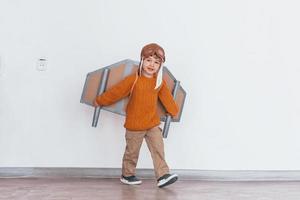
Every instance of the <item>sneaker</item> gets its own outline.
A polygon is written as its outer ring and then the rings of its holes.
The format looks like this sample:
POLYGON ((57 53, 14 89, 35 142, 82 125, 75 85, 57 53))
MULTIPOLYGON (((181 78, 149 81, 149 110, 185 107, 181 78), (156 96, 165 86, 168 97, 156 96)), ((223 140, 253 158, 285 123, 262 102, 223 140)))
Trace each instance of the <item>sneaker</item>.
POLYGON ((178 175, 176 174, 166 174, 164 175, 157 180, 158 184, 156 185, 160 188, 167 186, 177 181, 178 177, 178 175))
POLYGON ((130 176, 126 177, 122 175, 121 179, 120 180, 122 183, 130 185, 137 185, 142 183, 141 179, 140 181, 136 176, 130 176))

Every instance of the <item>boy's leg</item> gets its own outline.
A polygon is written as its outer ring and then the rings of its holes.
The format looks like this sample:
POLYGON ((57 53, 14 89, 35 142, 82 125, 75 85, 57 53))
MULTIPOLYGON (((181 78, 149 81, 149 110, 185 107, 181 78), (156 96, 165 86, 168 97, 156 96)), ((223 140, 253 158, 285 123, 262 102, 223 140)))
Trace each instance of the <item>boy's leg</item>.
POLYGON ((130 176, 134 176, 139 155, 140 149, 143 141, 144 135, 145 137, 145 132, 141 131, 132 131, 126 130, 125 139, 126 137, 126 147, 123 158, 122 167, 122 175, 127 177, 130 176))
POLYGON ((151 153, 151 155, 153 162, 155 172, 156 180, 164 175, 169 173, 169 168, 165 160, 164 150, 164 146, 162 134, 162 129, 161 131, 160 127, 155 127, 153 128, 148 130, 145 136, 145 139, 148 147, 151 153))

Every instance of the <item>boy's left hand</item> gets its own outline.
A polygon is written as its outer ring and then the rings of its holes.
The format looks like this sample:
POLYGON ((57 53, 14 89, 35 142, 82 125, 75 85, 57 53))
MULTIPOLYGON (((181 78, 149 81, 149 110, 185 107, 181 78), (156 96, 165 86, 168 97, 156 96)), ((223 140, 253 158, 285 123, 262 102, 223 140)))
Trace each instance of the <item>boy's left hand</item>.
POLYGON ((93 103, 93 104, 95 107, 99 107, 101 105, 98 104, 96 98, 93 103))

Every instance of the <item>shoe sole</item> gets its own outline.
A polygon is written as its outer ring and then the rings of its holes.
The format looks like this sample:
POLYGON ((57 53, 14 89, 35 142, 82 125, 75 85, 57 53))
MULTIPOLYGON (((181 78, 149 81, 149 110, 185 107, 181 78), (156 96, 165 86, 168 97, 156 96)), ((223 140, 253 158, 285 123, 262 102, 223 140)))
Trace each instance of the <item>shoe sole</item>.
POLYGON ((130 182, 125 179, 122 179, 121 177, 120 181, 125 184, 130 185, 138 185, 142 183, 142 181, 140 181, 130 182))
POLYGON ((170 180, 168 180, 164 183, 162 185, 158 185, 159 188, 162 188, 174 183, 175 182, 178 180, 178 176, 176 175, 172 175, 174 176, 170 176, 169 179, 170 180))

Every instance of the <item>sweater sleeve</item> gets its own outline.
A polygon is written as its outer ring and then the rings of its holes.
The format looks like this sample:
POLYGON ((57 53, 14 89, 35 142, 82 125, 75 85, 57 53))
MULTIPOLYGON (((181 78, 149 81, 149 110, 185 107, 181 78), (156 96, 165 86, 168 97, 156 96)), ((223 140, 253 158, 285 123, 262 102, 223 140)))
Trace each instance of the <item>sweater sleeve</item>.
POLYGON ((169 114, 173 117, 176 116, 179 111, 178 107, 167 85, 164 79, 162 85, 158 94, 160 100, 168 113, 169 114))
POLYGON ((107 106, 112 104, 125 97, 129 95, 130 91, 130 90, 135 79, 135 75, 134 74, 128 76, 124 79, 100 95, 96 97, 96 99, 97 103, 101 106, 107 106))

